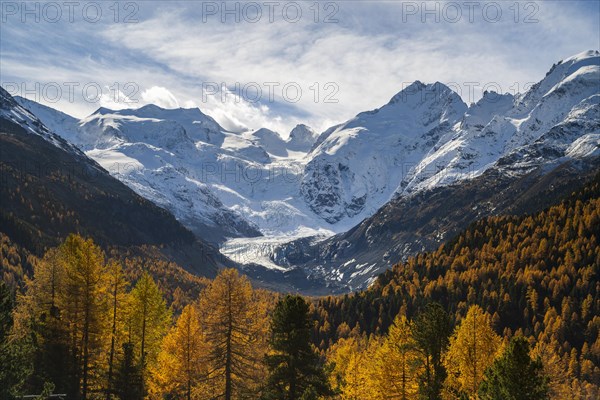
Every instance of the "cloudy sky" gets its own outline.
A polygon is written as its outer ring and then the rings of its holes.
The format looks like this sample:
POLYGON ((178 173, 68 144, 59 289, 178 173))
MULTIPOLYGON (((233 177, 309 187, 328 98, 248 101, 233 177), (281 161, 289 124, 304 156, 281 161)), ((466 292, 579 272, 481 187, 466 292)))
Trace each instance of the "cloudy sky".
POLYGON ((311 2, 264 1, 252 2, 169 1, 41 3, 0 2, 0 82, 10 93, 19 94, 82 118, 101 106, 112 108, 135 108, 151 102, 164 107, 199 107, 231 131, 269 127, 286 136, 293 125, 303 121, 319 131, 354 116, 358 112, 379 107, 413 81, 447 83, 468 102, 477 101, 484 89, 506 92, 521 92, 544 76, 553 63, 583 51, 600 48, 600 1, 428 1, 329 1, 311 2))

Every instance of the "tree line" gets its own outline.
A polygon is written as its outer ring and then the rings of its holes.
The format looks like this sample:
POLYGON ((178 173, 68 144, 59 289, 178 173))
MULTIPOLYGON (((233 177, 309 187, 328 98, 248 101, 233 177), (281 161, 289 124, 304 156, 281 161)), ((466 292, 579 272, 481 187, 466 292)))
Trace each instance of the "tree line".
POLYGON ((549 399, 549 377, 544 371, 540 356, 531 351, 529 342, 525 337, 501 338, 492 328, 491 317, 478 306, 471 306, 465 318, 453 329, 450 317, 438 303, 431 303, 411 321, 404 315, 397 315, 385 336, 367 335, 354 331, 347 337, 339 340, 328 350, 328 358, 333 366, 332 379, 338 390, 339 399, 348 400, 371 399, 375 400, 400 399, 477 399, 484 400, 517 399, 549 399))

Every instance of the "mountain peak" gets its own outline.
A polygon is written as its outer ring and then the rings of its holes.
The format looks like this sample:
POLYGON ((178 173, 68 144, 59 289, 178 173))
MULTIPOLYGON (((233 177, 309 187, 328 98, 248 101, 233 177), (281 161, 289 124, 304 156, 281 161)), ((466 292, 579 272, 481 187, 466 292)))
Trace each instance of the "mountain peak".
POLYGON ((100 107, 90 114, 90 116, 99 114, 100 115, 105 115, 115 113, 115 110, 110 109, 105 107, 100 107))
POLYGON ((304 124, 298 124, 290 131, 289 138, 290 141, 295 140, 314 140, 318 134, 310 127, 304 124))
POLYGON ((307 125, 300 123, 301 124, 297 124, 292 130, 293 131, 297 129, 305 129, 312 130, 312 128, 311 128, 307 125))
POLYGON ((408 99, 415 98, 420 98, 423 102, 428 98, 441 98, 453 94, 458 95, 447 86, 439 81, 431 84, 425 84, 418 80, 403 89, 391 98, 387 105, 391 105, 401 102, 407 102, 408 99))
POLYGON ((422 90, 426 85, 420 81, 418 79, 412 83, 405 87, 404 87, 391 98, 388 104, 394 104, 398 102, 403 97, 413 94, 422 90))
POLYGON ((556 77, 560 79, 572 74, 583 67, 592 66, 600 66, 600 52, 596 50, 587 50, 560 61, 552 66, 548 73, 546 74, 546 78, 552 75, 556 75, 556 77))
POLYGON ((172 109, 166 109, 157 105, 153 104, 146 104, 136 109, 136 111, 141 112, 152 112, 150 113, 160 112, 168 110, 174 110, 172 109))
POLYGON ((565 90, 560 88, 565 84, 571 84, 575 82, 585 85, 597 87, 598 77, 600 73, 600 52, 593 50, 588 50, 580 53, 560 61, 552 66, 541 81, 532 86, 530 90, 522 97, 521 103, 523 107, 534 104, 542 98, 558 89, 565 90))
POLYGON ((18 105, 12 95, 1 86, 0 87, 0 109, 4 109, 7 110, 12 108, 18 105))
POLYGON ((126 108, 115 110, 104 107, 99 108, 90 115, 101 114, 99 115, 114 114, 124 116, 135 116, 141 118, 170 119, 174 119, 176 120, 182 117, 188 119, 213 119, 205 115, 198 107, 190 108, 164 108, 154 104, 148 104, 135 108, 126 108))
POLYGON ((257 129, 252 133, 257 134, 277 134, 276 132, 268 128, 262 127, 257 129))
POLYGON ((290 149, 300 151, 309 151, 318 138, 318 134, 314 130, 308 126, 304 124, 297 124, 291 131, 288 138, 287 142, 290 149))
POLYGON ((180 125, 191 139, 203 141, 208 143, 220 141, 222 133, 224 130, 213 118, 205 114, 197 107, 191 108, 180 108, 166 109, 154 104, 149 104, 136 108, 130 108, 118 110, 112 110, 102 107, 98 109, 85 120, 90 120, 94 118, 98 115, 114 115, 119 118, 124 117, 125 119, 133 117, 138 119, 169 121, 180 125))
POLYGON ((578 61, 579 61, 591 58, 599 57, 600 55, 600 51, 596 50, 588 50, 574 55, 564 60, 563 62, 578 61))
POLYGON ((256 130, 251 133, 251 136, 258 138, 262 140, 270 140, 283 141, 283 140, 278 132, 263 127, 256 130))
POLYGON ((512 100, 514 97, 511 93, 507 92, 503 94, 497 92, 492 90, 489 91, 485 90, 482 97, 477 103, 478 104, 486 103, 488 102, 493 103, 501 100, 510 99, 512 100))
POLYGON ((0 98, 7 98, 11 97, 9 93, 1 86, 0 87, 0 98))

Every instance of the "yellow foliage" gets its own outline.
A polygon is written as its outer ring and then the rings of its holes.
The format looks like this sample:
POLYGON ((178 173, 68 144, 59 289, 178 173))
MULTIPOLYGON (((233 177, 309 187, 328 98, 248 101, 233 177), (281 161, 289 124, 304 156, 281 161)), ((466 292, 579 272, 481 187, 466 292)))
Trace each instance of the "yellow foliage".
POLYGON ((383 344, 378 350, 375 355, 375 369, 376 373, 375 384, 381 399, 417 399, 418 395, 418 375, 422 372, 423 366, 415 343, 412 337, 410 323, 404 315, 398 315, 390 328, 387 336, 384 340, 383 344))
POLYGON ((199 301, 199 309, 206 341, 211 349, 206 360, 211 370, 208 378, 212 388, 211 397, 222 396, 226 399, 239 398, 254 398, 257 390, 263 382, 266 375, 266 370, 263 362, 267 347, 267 340, 269 303, 265 292, 253 290, 248 278, 239 274, 236 269, 225 269, 202 291, 199 301))
POLYGON ((205 362, 209 350, 205 340, 200 321, 200 317, 195 303, 185 307, 177 321, 163 340, 156 367, 152 371, 152 376, 149 391, 152 395, 162 396, 167 395, 180 399, 197 399, 200 398, 192 394, 198 392, 198 386, 205 382, 208 374, 208 368, 205 362))
POLYGON ((465 393, 471 398, 475 399, 480 384, 483 379, 485 370, 491 365, 500 351, 501 339, 493 330, 491 326, 491 316, 483 311, 479 306, 474 305, 469 308, 466 316, 457 327, 450 340, 450 344, 443 360, 448 373, 446 392, 446 398, 458 398, 458 394, 465 393))

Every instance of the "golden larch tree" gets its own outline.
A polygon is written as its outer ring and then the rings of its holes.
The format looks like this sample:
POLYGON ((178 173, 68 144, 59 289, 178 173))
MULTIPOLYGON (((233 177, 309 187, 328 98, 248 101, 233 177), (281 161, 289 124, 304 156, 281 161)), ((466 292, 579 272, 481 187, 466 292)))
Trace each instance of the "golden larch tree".
POLYGON ((451 338, 448 350, 444 358, 444 363, 448 373, 446 389, 446 396, 451 398, 460 394, 466 394, 471 398, 476 398, 479 387, 484 377, 484 372, 493 362, 499 351, 502 342, 500 336, 495 333, 491 325, 491 316, 483 311, 479 306, 474 305, 469 308, 466 316, 456 328, 451 338))
POLYGON ((383 399, 400 399, 405 400, 416 399, 418 395, 418 376, 422 371, 423 367, 419 352, 413 339, 411 331, 410 323, 404 315, 398 315, 390 327, 382 345, 377 352, 375 356, 379 390, 383 399))
POLYGON ((332 347, 329 352, 327 359, 333 366, 331 377, 332 386, 339 390, 341 400, 361 400, 365 398, 372 398, 373 385, 370 379, 371 360, 373 360, 375 351, 380 343, 377 339, 368 340, 365 336, 349 336, 351 337, 339 339, 332 347))
POLYGON ((105 289, 108 300, 110 331, 110 343, 108 351, 106 396, 107 400, 110 400, 111 390, 113 386, 114 373, 117 350, 121 348, 124 341, 125 319, 126 293, 128 282, 125 277, 121 264, 115 260, 111 260, 106 267, 106 282, 105 289))
POLYGON ((138 356, 139 364, 142 368, 142 374, 144 383, 147 378, 146 369, 154 367, 161 346, 162 340, 168 329, 171 324, 171 313, 167 308, 165 300, 162 293, 150 275, 146 272, 144 272, 128 296, 128 300, 127 320, 129 341, 133 344, 138 356))
POLYGON ((246 398, 254 398, 255 391, 266 374, 263 363, 268 327, 267 300, 262 292, 253 290, 249 280, 233 269, 224 269, 200 295, 199 306, 204 334, 210 350, 207 360, 211 370, 209 379, 214 390, 212 394, 213 398, 222 398, 226 400, 246 398))
POLYGON ((163 340, 157 363, 152 372, 152 380, 150 392, 162 397, 168 396, 189 400, 199 398, 192 393, 202 391, 201 388, 206 390, 204 383, 207 379, 208 373, 208 368, 206 364, 208 349, 200 322, 200 318, 196 304, 190 304, 184 308, 175 325, 169 331, 163 340))
POLYGON ((62 292, 62 321, 68 327, 71 346, 71 352, 76 364, 76 375, 78 379, 82 398, 88 398, 90 389, 100 389, 100 372, 106 363, 102 349, 103 345, 102 341, 107 338, 108 320, 106 290, 104 255, 101 249, 90 239, 85 239, 77 235, 70 235, 60 247, 59 251, 65 270, 65 286, 62 292))

